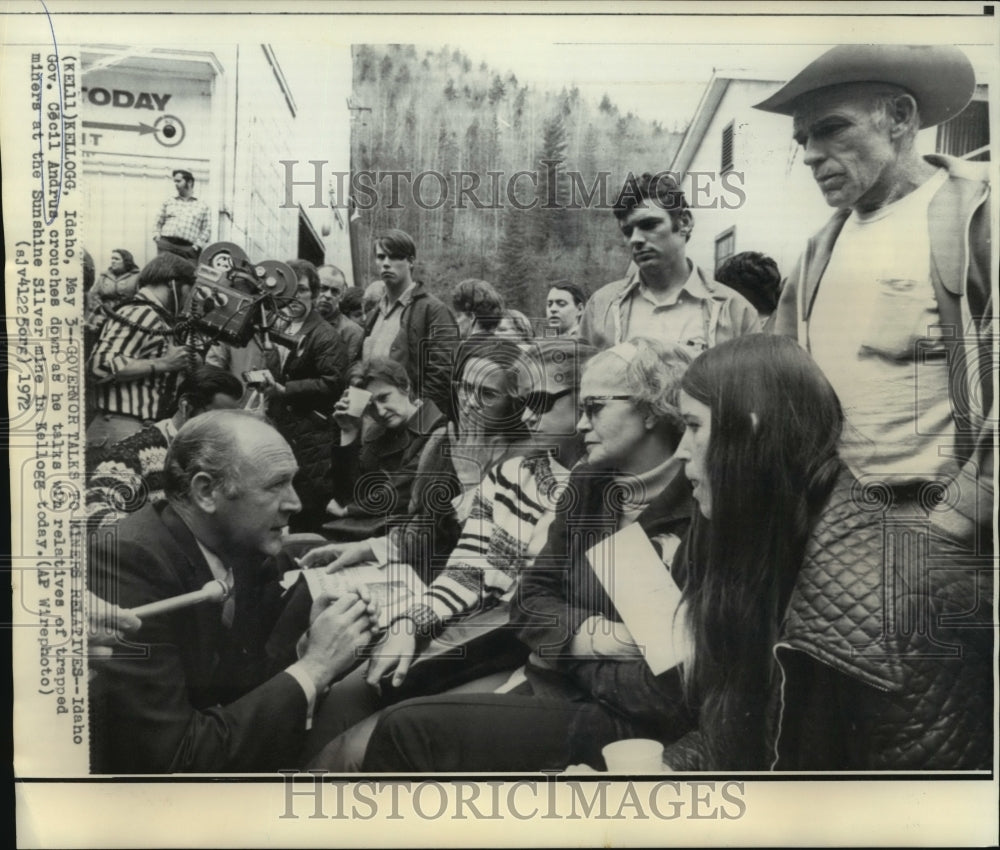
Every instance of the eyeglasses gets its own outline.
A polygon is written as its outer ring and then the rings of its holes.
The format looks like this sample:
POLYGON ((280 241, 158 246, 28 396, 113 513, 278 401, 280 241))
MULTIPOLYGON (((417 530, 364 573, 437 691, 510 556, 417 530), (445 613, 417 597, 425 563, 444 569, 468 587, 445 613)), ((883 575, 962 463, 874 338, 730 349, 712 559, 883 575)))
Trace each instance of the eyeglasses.
POLYGON ((557 400, 573 392, 574 388, 570 387, 555 393, 543 391, 533 391, 528 393, 523 396, 523 400, 526 408, 536 415, 543 415, 549 413, 557 400))
POLYGON ((492 388, 479 386, 463 381, 454 381, 453 386, 455 391, 461 398, 470 399, 474 401, 481 406, 492 406, 508 396, 506 392, 492 388))
POLYGON ((584 415, 591 420, 602 410, 608 401, 619 400, 631 400, 635 397, 628 395, 602 395, 600 396, 590 396, 586 397, 581 400, 581 408, 584 415))

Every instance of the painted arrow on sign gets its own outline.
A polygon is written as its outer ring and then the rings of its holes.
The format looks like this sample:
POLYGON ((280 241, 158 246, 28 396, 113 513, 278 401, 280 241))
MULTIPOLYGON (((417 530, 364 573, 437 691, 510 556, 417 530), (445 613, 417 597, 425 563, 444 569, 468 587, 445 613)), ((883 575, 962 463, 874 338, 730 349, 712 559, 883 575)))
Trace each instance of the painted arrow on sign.
POLYGON ((111 130, 117 130, 129 132, 136 132, 142 135, 150 134, 157 131, 153 126, 141 122, 135 125, 119 124, 113 123, 84 121, 82 123, 83 127, 88 128, 111 130))

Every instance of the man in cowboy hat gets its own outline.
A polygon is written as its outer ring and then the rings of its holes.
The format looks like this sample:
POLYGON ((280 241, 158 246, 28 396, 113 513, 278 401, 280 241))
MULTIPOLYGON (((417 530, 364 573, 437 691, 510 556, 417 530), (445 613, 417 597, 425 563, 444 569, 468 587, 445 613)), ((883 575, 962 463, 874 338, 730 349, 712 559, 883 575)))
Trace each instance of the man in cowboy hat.
POLYGON ((792 116, 794 137, 825 199, 838 212, 810 242, 782 292, 773 331, 797 337, 821 366, 842 400, 847 422, 841 455, 862 483, 887 486, 895 505, 936 505, 930 516, 936 528, 983 552, 990 546, 993 501, 992 447, 995 436, 992 390, 989 186, 985 165, 944 156, 919 156, 913 144, 918 130, 954 118, 970 101, 976 84, 972 66, 963 52, 951 46, 845 45, 829 50, 756 108, 792 116))

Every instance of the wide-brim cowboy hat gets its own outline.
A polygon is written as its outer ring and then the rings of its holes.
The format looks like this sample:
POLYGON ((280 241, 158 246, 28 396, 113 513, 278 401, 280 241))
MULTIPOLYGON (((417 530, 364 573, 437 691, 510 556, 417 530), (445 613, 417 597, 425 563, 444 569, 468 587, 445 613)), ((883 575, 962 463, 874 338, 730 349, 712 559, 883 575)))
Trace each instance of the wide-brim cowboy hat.
POLYGON ((958 115, 971 100, 975 87, 975 75, 970 61, 963 51, 953 46, 943 45, 926 46, 870 44, 866 45, 842 45, 832 48, 807 66, 773 95, 757 104, 753 108, 792 116, 798 98, 819 89, 841 84, 869 82, 894 84, 908 90, 917 101, 922 128, 933 126, 958 115))

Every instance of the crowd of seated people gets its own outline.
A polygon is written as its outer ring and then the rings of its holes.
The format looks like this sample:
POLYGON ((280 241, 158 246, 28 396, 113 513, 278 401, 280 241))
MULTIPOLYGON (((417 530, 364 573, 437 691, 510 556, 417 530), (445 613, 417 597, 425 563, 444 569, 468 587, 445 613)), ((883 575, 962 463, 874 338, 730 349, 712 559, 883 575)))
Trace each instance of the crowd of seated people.
MULTIPOLYGON (((119 738, 155 734, 155 711, 129 693, 143 681, 133 658, 103 646, 92 685, 95 710, 94 766, 106 771, 261 770, 280 765, 339 772, 498 772, 603 766, 603 745, 625 738, 649 738, 665 743, 664 769, 873 769, 916 764, 929 768, 976 763, 968 750, 957 763, 924 752, 930 730, 912 722, 930 699, 952 724, 982 738, 989 697, 982 685, 993 649, 979 631, 959 636, 965 663, 947 664, 907 640, 887 640, 873 611, 886 592, 906 595, 886 582, 880 520, 851 497, 859 484, 837 455, 843 417, 836 396, 807 353, 788 338, 752 333, 694 355, 689 346, 639 337, 600 351, 571 336, 517 341, 498 333, 505 309, 485 281, 464 281, 456 295, 466 339, 454 341, 449 415, 415 394, 404 366, 378 355, 358 360, 346 372, 343 394, 329 409, 326 516, 303 527, 309 534, 257 547, 253 602, 244 624, 258 669, 243 669, 232 658, 235 621, 205 633, 212 605, 138 622, 129 610, 170 587, 107 574, 107 559, 95 558, 90 586, 111 600, 130 641, 176 641, 180 656, 163 669, 230 706, 220 716, 193 691, 173 717, 168 737, 123 747, 119 738), (616 606, 591 547, 635 524, 683 594, 677 609, 651 612, 683 624, 672 664, 655 671, 616 606), (362 586, 337 602, 278 584, 281 574, 296 567, 334 573, 362 563, 408 562, 425 583, 419 596, 382 629, 377 604, 362 586), (295 709, 282 754, 239 745, 263 709, 273 697, 283 669, 304 698, 305 716, 295 709), (301 636, 327 612, 343 635, 315 682, 303 673, 301 636), (231 670, 205 669, 191 635, 224 651, 231 670), (230 724, 231 750, 206 732, 204 724, 230 724), (868 656, 855 650, 858 635, 874 648, 868 656), (101 717, 116 721, 114 745, 101 717), (461 652, 441 652, 453 634, 461 652), (847 602, 833 591, 850 587, 847 602)), ((175 436, 208 411, 240 407, 244 386, 230 371, 202 365, 185 377, 173 415, 89 456, 88 508, 93 526, 121 523, 132 512, 149 537, 191 532, 194 545, 178 545, 190 568, 197 550, 209 564, 175 586, 188 591, 213 575, 239 588, 240 575, 210 531, 233 498, 223 486, 207 496, 213 465, 192 473, 171 448, 175 436), (206 510, 204 539, 194 510, 206 510)), ((967 573, 934 586, 925 599, 937 615, 959 613, 976 591, 967 573)), ((303 462, 288 448, 279 523, 286 528, 303 506, 295 488, 303 462)), ((249 426, 234 412, 213 439, 240 444, 249 426)), ((628 581, 628 554, 611 563, 615 581, 628 581)), ((267 410, 243 414, 271 430, 267 410)), ((249 458, 265 476, 270 458, 249 458)), ((188 464, 206 447, 187 446, 188 464)), ((276 430, 270 442, 290 446, 276 430)))
MULTIPOLYGON (((963 664, 948 664, 913 634, 886 638, 873 611, 887 589, 911 606, 906 584, 886 588, 880 518, 852 497, 858 483, 836 455, 843 419, 836 396, 808 354, 787 338, 756 334, 721 344, 694 359, 687 347, 640 337, 599 352, 571 338, 542 339, 521 347, 473 338, 456 355, 455 420, 404 439, 421 441, 403 466, 400 453, 372 449, 395 427, 407 428, 424 406, 409 396, 405 371, 390 361, 362 362, 351 373, 352 384, 370 390, 373 425, 366 463, 395 486, 400 472, 406 510, 394 507, 377 538, 312 544, 299 562, 306 569, 336 572, 363 561, 401 559, 428 552, 427 534, 437 537, 431 567, 417 563, 427 589, 383 630, 375 626, 379 607, 360 586, 350 600, 304 599, 302 583, 284 591, 276 581, 294 565, 280 535, 257 547, 252 596, 234 607, 232 624, 219 626, 217 608, 207 605, 129 625, 128 641, 177 644, 179 654, 159 671, 198 688, 175 698, 169 736, 154 733, 156 711, 133 694, 149 668, 126 653, 101 658, 92 686, 97 724, 94 763, 107 772, 266 770, 279 765, 340 772, 509 772, 603 766, 602 746, 624 738, 651 738, 665 743, 664 765, 674 770, 943 768, 977 763, 969 747, 958 760, 926 750, 940 720, 984 741, 992 647, 988 633, 937 630, 963 647, 963 664), (593 546, 637 526, 684 595, 680 607, 651 613, 680 621, 685 634, 666 669, 651 669, 645 646, 633 636, 594 560, 593 546), (303 636, 328 611, 329 627, 348 636, 311 687, 302 685, 303 636), (279 706, 293 728, 281 733, 282 753, 240 743, 268 713, 279 706), (474 626, 490 611, 503 611, 456 654, 430 652, 464 623, 474 626), (230 654, 242 608, 264 602, 243 621, 257 669, 240 668, 230 654), (223 673, 190 656, 192 638, 219 646, 233 669, 223 673), (467 491, 456 469, 465 463, 487 470, 467 491), (423 501, 412 494, 444 483, 443 494, 423 501), (930 699, 939 719, 922 724, 930 699), (856 652, 858 635, 871 647, 870 655, 856 652), (112 741, 100 716, 116 723, 112 741), (202 689, 222 707, 199 702, 202 689), (225 730, 222 744, 204 726, 225 730)), ((212 535, 216 522, 242 528, 271 519, 250 510, 227 517, 235 501, 253 498, 238 481, 212 486, 214 470, 191 426, 206 414, 191 409, 183 458, 173 448, 166 460, 166 497, 134 514, 149 539, 189 533, 195 538, 171 556, 191 565, 199 550, 210 567, 179 583, 129 578, 112 586, 95 566, 91 587, 127 611, 174 586, 185 591, 227 570, 226 535, 212 535)), ((961 614, 975 591, 974 576, 955 574, 927 591, 936 616, 961 614)), ((293 488, 295 456, 286 448, 273 522, 285 525, 301 504, 293 488)), ((272 430, 271 450, 231 463, 266 493, 270 458, 286 442, 272 430)), ((246 417, 271 430, 260 416, 236 410, 211 421, 226 443, 246 442, 246 417)), ((614 581, 629 580, 628 549, 611 562, 614 581)), ((349 480, 358 458, 333 465, 349 480)), ((240 587, 240 566, 231 565, 225 581, 240 587)), ((337 412, 349 451, 352 424, 337 412)), ((126 528, 122 568, 133 562, 126 528)), ((142 578, 150 566, 139 556, 135 569, 142 578)))
MULTIPOLYGON (((695 217, 670 175, 629 175, 613 216, 632 253, 624 278, 585 294, 574 281, 537 282, 544 292, 570 294, 554 305, 544 337, 484 279, 457 283, 450 308, 415 278, 416 244, 403 231, 385 231, 371 246, 380 279, 352 295, 328 269, 323 311, 314 310, 321 275, 308 262, 294 262, 304 312, 289 332, 299 343, 271 358, 259 404, 247 406, 231 360, 197 369, 160 334, 172 322, 190 271, 164 264, 140 274, 138 300, 151 335, 132 343, 117 322, 106 320, 95 348, 106 421, 90 436, 94 515, 117 532, 97 540, 88 563, 89 599, 102 599, 102 656, 91 685, 92 765, 98 773, 263 772, 292 768, 366 773, 515 772, 607 768, 602 748, 621 739, 651 739, 663 746, 662 771, 884 771, 984 769, 992 765, 994 700, 992 390, 962 351, 991 340, 982 233, 988 187, 972 163, 916 156, 911 137, 947 112, 898 88, 910 58, 904 47, 866 46, 831 55, 759 107, 789 115, 834 215, 783 287, 774 261, 754 251, 732 258, 714 280, 685 253, 695 217), (921 288, 887 266, 912 260, 898 251, 869 270, 851 254, 871 233, 921 238, 921 288), (833 309, 840 289, 862 274, 908 286, 906 300, 876 288, 862 329, 833 309), (121 507, 110 501, 116 471, 142 477, 154 497, 121 507), (339 303, 363 323, 360 351, 348 354, 344 335, 328 323, 339 303), (831 114, 864 116, 852 132, 879 145, 832 140, 823 127, 831 114), (402 564, 421 580, 402 609, 390 608, 391 577, 402 564), (854 145, 863 168, 824 178, 822 162, 841 155, 838 145, 854 145), (202 590, 208 602, 137 616, 145 604, 202 590), (890 86, 875 92, 837 74, 860 63, 890 86), (911 227, 942 209, 954 211, 963 231, 911 227), (928 313, 957 330, 951 338, 927 338, 928 313), (162 374, 178 374, 175 409, 157 405, 169 388, 162 374), (347 580, 362 565, 386 579, 373 584, 347 580), (931 387, 927 416, 913 409, 915 394, 931 387), (883 375, 893 383, 886 396, 869 391, 883 375), (120 387, 146 389, 134 405, 120 387), (955 264, 956 238, 970 247, 955 264), (134 434, 116 448, 112 434, 134 434)), ((939 68, 944 88, 969 86, 948 74, 958 61, 949 47, 939 68)))

